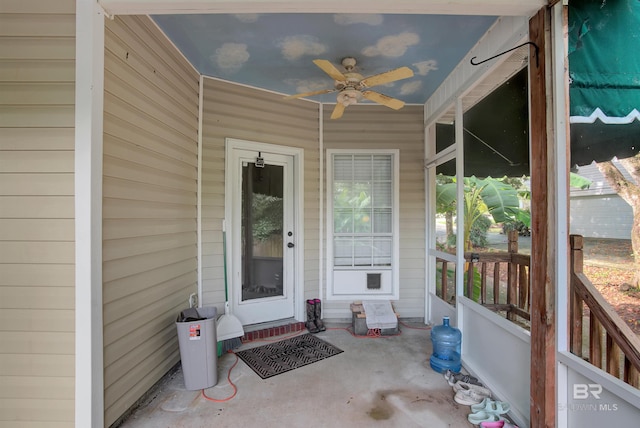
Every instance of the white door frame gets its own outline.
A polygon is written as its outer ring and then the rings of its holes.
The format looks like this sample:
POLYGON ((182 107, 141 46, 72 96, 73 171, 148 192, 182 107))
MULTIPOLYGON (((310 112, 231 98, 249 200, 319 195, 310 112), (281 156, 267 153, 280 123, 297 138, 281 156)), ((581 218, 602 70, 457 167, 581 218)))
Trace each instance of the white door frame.
MULTIPOLYGON (((231 138, 226 138, 225 143, 225 219, 231 219, 233 215, 233 175, 234 168, 230 164, 232 151, 236 149, 258 151, 268 153, 275 153, 292 156, 294 160, 293 171, 293 218, 294 228, 293 241, 295 252, 292 258, 294 265, 293 283, 294 301, 294 318, 298 321, 304 321, 304 149, 298 148, 231 138)), ((231 262, 234 249, 234 243, 232 239, 227 239, 227 248, 228 262, 231 262)), ((230 307, 234 304, 234 294, 230 288, 229 293, 230 307)), ((231 263, 227 265, 227 277, 231 278, 231 263)), ((227 232, 231 230, 227 221, 227 232)))
MULTIPOLYGON (((293 318, 295 309, 295 256, 297 252, 294 242, 295 235, 294 202, 295 198, 293 182, 294 160, 293 156, 280 153, 235 148, 230 150, 228 160, 230 167, 227 173, 232 184, 231 201, 232 216, 225 219, 227 242, 231 244, 233 251, 227 254, 228 282, 232 296, 230 309, 244 325, 261 323, 293 318), (242 224, 249 219, 243 220, 246 202, 253 200, 252 192, 245 184, 245 180, 253 181, 251 177, 245 175, 245 165, 256 162, 259 155, 267 167, 280 168, 282 191, 282 229, 280 233, 281 269, 281 293, 264 293, 261 297, 244 299, 245 287, 250 289, 259 282, 249 283, 245 262, 247 257, 251 258, 255 271, 254 280, 268 280, 258 273, 255 256, 250 254, 245 235, 252 235, 252 230, 243 230, 249 224, 242 224)), ((260 169, 256 168, 252 174, 260 174, 260 169)), ((275 277, 271 276, 268 281, 275 281, 275 277)), ((254 243, 252 238, 251 247, 254 243)))

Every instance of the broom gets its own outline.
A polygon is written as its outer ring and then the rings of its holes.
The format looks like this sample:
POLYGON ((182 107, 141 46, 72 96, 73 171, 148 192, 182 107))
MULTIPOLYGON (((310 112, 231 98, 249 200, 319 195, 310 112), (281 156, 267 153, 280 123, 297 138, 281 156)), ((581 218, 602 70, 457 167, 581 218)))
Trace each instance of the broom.
POLYGON ((242 344, 240 337, 244 336, 244 330, 240 320, 230 313, 230 309, 228 297, 227 270, 226 243, 226 226, 223 220, 223 257, 224 273, 225 295, 225 313, 217 320, 217 326, 218 356, 231 350, 238 348, 242 344))

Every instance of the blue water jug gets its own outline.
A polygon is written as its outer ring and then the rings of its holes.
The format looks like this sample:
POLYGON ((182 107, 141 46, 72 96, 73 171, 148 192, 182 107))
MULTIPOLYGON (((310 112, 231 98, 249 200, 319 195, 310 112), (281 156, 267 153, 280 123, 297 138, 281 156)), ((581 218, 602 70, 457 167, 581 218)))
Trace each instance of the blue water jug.
POLYGON ((444 373, 447 369, 457 373, 461 371, 461 334, 460 330, 449 325, 449 317, 443 317, 443 324, 435 327, 431 331, 431 337, 433 352, 430 358, 430 364, 431 368, 440 373, 444 373))

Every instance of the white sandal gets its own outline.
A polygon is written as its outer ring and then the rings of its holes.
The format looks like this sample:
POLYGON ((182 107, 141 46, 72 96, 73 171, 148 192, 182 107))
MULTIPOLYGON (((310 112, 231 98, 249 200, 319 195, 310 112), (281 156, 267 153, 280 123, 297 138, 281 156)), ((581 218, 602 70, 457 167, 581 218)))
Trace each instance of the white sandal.
POLYGON ((483 402, 486 398, 490 398, 491 392, 489 389, 476 385, 469 384, 464 382, 458 382, 454 385, 454 389, 456 389, 456 393, 454 399, 457 403, 470 406, 478 404, 483 402))
POLYGON ((461 381, 459 381, 454 384, 453 389, 454 392, 472 390, 476 392, 484 397, 491 397, 491 391, 488 389, 480 385, 476 385, 461 381))

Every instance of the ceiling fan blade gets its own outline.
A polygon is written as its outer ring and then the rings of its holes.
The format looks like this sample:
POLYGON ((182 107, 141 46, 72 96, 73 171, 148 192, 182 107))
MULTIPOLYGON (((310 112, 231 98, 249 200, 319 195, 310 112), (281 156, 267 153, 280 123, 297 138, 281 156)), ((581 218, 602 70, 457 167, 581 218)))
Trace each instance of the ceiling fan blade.
POLYGON ((414 73, 410 68, 406 67, 403 67, 379 74, 364 78, 360 83, 365 87, 371 87, 395 81, 411 77, 413 77, 414 73))
POLYGON ((342 103, 337 103, 331 115, 331 119, 337 119, 341 117, 342 117, 343 113, 344 113, 345 107, 342 103))
POLYGON ((324 90, 312 91, 310 92, 302 93, 286 96, 283 98, 286 99, 301 98, 316 95, 324 94, 334 92, 337 90, 335 89, 326 89, 324 90))
POLYGON ((312 61, 321 69, 327 74, 335 80, 340 81, 346 81, 347 79, 329 60, 316 59, 312 61))
POLYGON ((364 97, 370 100, 386 106, 393 109, 397 110, 403 107, 406 104, 402 101, 380 93, 372 91, 365 91, 361 93, 364 97))

